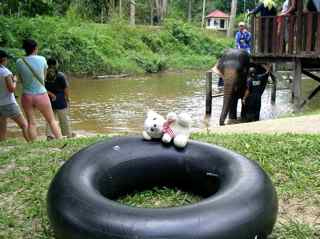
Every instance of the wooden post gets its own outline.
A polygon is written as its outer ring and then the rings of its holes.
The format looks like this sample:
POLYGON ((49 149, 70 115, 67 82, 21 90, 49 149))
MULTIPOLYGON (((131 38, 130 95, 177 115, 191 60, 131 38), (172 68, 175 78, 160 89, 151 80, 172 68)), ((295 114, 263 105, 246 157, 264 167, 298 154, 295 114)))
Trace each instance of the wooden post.
POLYGON ((274 105, 275 105, 276 101, 276 97, 277 85, 277 80, 274 74, 271 74, 272 84, 271 100, 271 104, 274 105))
POLYGON ((317 44, 316 42, 317 46, 317 52, 320 52, 320 15, 318 15, 317 20, 317 27, 318 25, 317 30, 317 44))
POLYGON ((264 31, 266 31, 262 34, 264 34, 264 40, 263 38, 264 42, 264 52, 262 53, 267 54, 272 52, 269 52, 269 45, 273 44, 271 43, 273 42, 269 42, 269 22, 270 18, 266 17, 264 20, 264 31))
POLYGON ((288 19, 288 54, 291 55, 292 55, 294 51, 293 52, 294 43, 295 25, 295 16, 289 16, 288 19))
POLYGON ((297 23, 296 40, 296 54, 300 54, 300 53, 302 50, 302 45, 303 29, 303 25, 302 21, 303 15, 303 1, 301 0, 297 0, 297 20, 296 25, 297 23))
POLYGON ((208 71, 206 74, 206 113, 207 115, 211 115, 212 111, 212 81, 213 73, 212 71, 208 71))
POLYGON ((279 32, 278 47, 277 45, 278 50, 278 54, 283 55, 284 53, 284 43, 285 27, 285 17, 281 16, 283 17, 278 18, 280 19, 280 28, 279 32))
POLYGON ((313 27, 313 13, 308 13, 306 17, 307 36, 306 37, 306 50, 307 52, 311 52, 312 48, 312 43, 314 40, 314 32, 312 31, 313 27))
POLYGON ((252 35, 252 54, 255 54, 256 51, 255 50, 256 43, 255 42, 255 33, 256 35, 255 28, 255 16, 253 16, 249 19, 251 19, 250 24, 251 24, 250 27, 250 31, 252 35))
POLYGON ((302 76, 302 68, 301 59, 296 59, 295 62, 294 66, 294 70, 293 89, 293 93, 295 108, 296 111, 299 111, 302 100, 301 86, 302 76))
POLYGON ((275 17, 272 18, 273 32, 273 37, 272 35, 273 40, 272 43, 268 43, 271 44, 272 44, 272 53, 275 54, 276 54, 277 50, 277 34, 278 30, 277 29, 278 25, 277 22, 277 18, 275 17))
POLYGON ((259 18, 259 30, 258 37, 259 35, 258 42, 258 54, 263 54, 263 49, 264 51, 263 47, 264 41, 263 43, 264 38, 263 40, 264 34, 263 27, 262 27, 264 23, 263 21, 263 17, 259 17, 258 20, 259 18))

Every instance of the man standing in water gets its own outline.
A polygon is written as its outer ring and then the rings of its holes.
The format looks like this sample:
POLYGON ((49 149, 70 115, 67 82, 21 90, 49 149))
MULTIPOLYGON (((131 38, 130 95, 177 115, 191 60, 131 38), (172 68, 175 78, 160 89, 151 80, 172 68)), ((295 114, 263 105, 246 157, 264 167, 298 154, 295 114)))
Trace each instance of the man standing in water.
POLYGON ((262 70, 257 71, 256 67, 250 67, 249 70, 249 76, 247 82, 247 88, 244 96, 242 101, 243 107, 243 112, 242 117, 244 121, 249 122, 255 121, 259 121, 260 117, 261 103, 261 98, 266 87, 270 73, 271 70, 269 66, 266 70, 261 67, 260 67, 262 70), (263 72, 264 70, 264 73, 260 74, 259 73, 263 72))

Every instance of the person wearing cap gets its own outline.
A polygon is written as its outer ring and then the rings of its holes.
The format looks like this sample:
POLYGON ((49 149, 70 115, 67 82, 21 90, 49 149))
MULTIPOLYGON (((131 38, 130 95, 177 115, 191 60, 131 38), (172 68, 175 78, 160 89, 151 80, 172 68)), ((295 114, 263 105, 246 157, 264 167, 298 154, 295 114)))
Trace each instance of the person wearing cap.
POLYGON ((251 52, 251 45, 252 37, 250 32, 246 30, 245 24, 244 22, 240 22, 239 25, 239 30, 236 34, 236 48, 238 49, 242 49, 246 50, 250 55, 251 52))
POLYGON ((8 62, 9 55, 4 51, 0 50, 0 141, 4 140, 6 139, 7 125, 7 119, 9 118, 16 122, 21 129, 24 137, 26 141, 29 141, 28 132, 28 126, 26 121, 15 98, 14 93, 16 86, 17 81, 15 76, 12 73, 6 66, 8 62))

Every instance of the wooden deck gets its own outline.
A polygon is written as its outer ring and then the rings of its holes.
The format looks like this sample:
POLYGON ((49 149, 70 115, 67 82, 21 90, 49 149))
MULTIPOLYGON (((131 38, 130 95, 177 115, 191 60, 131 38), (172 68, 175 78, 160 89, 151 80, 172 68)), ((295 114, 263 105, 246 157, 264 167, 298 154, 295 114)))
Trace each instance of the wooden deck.
POLYGON ((320 35, 320 14, 311 12, 307 13, 302 13, 300 18, 296 15, 288 16, 264 17, 253 17, 251 20, 251 28, 250 30, 253 36, 253 42, 252 55, 259 57, 279 57, 289 59, 298 57, 299 58, 319 58, 320 52, 320 37, 316 37, 320 35))
MULTIPOLYGON (((320 72, 320 13, 312 12, 303 12, 303 6, 302 1, 298 1, 297 10, 295 14, 290 16, 260 17, 252 16, 250 27, 250 31, 253 37, 252 42, 253 44, 251 57, 253 63, 264 64, 270 64, 277 65, 290 63, 293 67, 292 94, 292 100, 295 104, 297 110, 299 110, 315 96, 320 90, 320 85, 313 90, 307 98, 303 98, 302 93, 302 76, 303 74, 320 83, 320 78, 314 71, 320 72)), ((211 115, 212 99, 212 72, 207 72, 206 91, 206 113, 211 115)), ((276 74, 272 74, 273 87, 271 100, 273 104, 276 100, 277 81, 275 77, 276 74)))
POLYGON ((296 15, 289 16, 263 17, 253 17, 251 20, 251 32, 253 37, 252 60, 254 63, 265 64, 272 64, 293 63, 293 75, 294 77, 292 86, 293 100, 295 103, 297 109, 300 109, 320 91, 320 85, 309 95, 307 99, 303 99, 301 94, 302 74, 307 76, 320 83, 320 78, 312 72, 319 71, 320 73, 320 14, 312 12, 302 12, 302 7, 301 5, 296 15))

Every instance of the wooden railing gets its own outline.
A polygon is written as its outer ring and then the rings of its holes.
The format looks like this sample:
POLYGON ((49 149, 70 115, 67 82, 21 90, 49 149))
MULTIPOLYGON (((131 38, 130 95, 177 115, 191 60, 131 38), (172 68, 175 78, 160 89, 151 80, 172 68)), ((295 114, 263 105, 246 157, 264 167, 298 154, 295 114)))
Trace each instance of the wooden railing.
POLYGON ((302 56, 315 55, 320 53, 320 14, 316 13, 303 13, 301 19, 294 15, 290 16, 264 17, 253 17, 251 20, 251 31, 253 38, 253 50, 252 48, 253 55, 280 56, 293 56, 300 55, 302 56))

